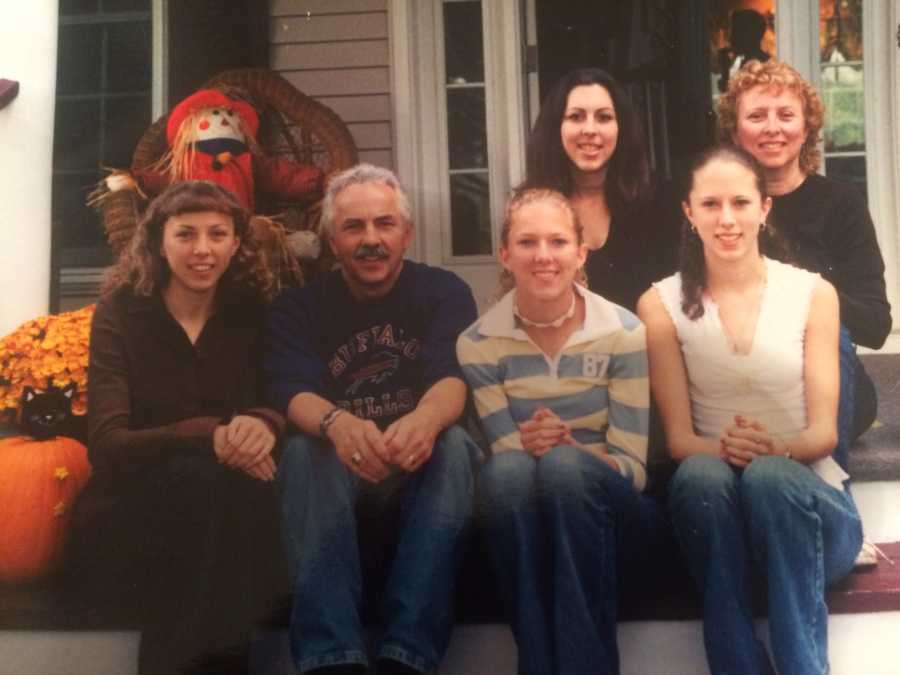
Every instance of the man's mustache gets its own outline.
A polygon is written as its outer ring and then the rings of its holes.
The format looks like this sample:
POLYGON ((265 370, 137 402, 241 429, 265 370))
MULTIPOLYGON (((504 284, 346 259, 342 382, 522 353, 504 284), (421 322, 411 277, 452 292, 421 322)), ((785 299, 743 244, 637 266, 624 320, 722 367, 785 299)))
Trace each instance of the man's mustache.
POLYGON ((371 258, 387 259, 389 256, 389 252, 380 245, 363 244, 356 250, 353 256, 354 259, 371 258))

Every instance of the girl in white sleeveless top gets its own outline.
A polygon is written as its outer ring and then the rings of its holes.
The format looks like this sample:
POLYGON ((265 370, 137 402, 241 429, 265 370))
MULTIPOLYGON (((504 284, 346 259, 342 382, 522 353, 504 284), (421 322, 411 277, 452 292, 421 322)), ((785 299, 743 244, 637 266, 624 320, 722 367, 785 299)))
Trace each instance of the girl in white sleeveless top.
MULTIPOLYGON (((705 646, 712 673, 772 673, 768 653, 754 634, 751 580, 758 570, 767 583, 772 652, 779 674, 828 672, 826 586, 849 573, 862 542, 862 528, 853 500, 843 484, 849 478, 831 457, 837 438, 839 309, 837 294, 830 284, 816 275, 765 257, 776 241, 765 220, 771 206, 760 167, 748 153, 732 147, 717 147, 695 160, 683 208, 689 224, 683 231, 681 271, 657 283, 640 300, 637 311, 647 327, 651 385, 663 418, 670 453, 680 464, 670 486, 669 506, 679 542, 703 600, 705 646)), ((767 152, 782 151, 776 136, 768 140, 767 152)))

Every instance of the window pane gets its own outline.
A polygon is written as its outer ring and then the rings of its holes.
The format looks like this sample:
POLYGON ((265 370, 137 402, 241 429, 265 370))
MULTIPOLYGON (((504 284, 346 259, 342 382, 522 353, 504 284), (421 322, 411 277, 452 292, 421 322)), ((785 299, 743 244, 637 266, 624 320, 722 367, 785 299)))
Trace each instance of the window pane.
POLYGON ((488 175, 484 173, 450 175, 451 201, 452 241, 452 254, 456 256, 485 254, 489 256, 492 252, 491 237, 491 219, 489 198, 488 175))
POLYGON ((131 163, 132 155, 139 140, 151 122, 151 103, 149 95, 109 100, 107 104, 107 133, 103 159, 104 166, 116 168, 127 168, 131 163))
POLYGON ((152 66, 149 56, 151 52, 151 38, 150 21, 142 22, 110 24, 107 29, 108 33, 109 47, 107 59, 108 67, 108 75, 107 92, 113 92, 149 90, 151 88, 152 66))
POLYGON ((447 89, 447 110, 450 169, 487 168, 487 160, 485 94, 483 88, 447 89))
POLYGON ((96 131, 100 124, 100 101, 91 100, 87 101, 57 101, 54 137, 54 171, 86 170, 95 170, 99 165, 99 145, 96 131))
POLYGON ((484 81, 484 66, 481 3, 476 1, 448 2, 444 4, 444 24, 445 70, 448 83, 458 84, 484 81))
POLYGON ((149 11, 151 8, 151 0, 101 0, 102 7, 103 11, 109 13, 113 12, 132 11, 149 11))
POLYGON ((62 16, 75 14, 94 13, 98 5, 98 0, 59 0, 59 14, 62 16))
POLYGON ((867 196, 865 156, 866 145, 865 126, 865 105, 862 27, 862 0, 819 0, 820 90, 825 108, 825 122, 823 131, 825 151, 825 172, 828 176, 857 185, 865 198, 867 196), (854 153, 848 157, 842 153, 854 153))
POLYGON ((489 188, 486 101, 484 83, 484 64, 481 2, 469 0, 446 0, 443 4, 446 86, 446 109, 450 192, 451 252, 452 256, 490 255, 492 251, 492 235, 489 188))
POLYGON ((820 24, 820 59, 822 63, 833 63, 845 61, 859 61, 863 60, 862 0, 819 0, 820 24))
POLYGON ((865 149, 865 133, 863 71, 862 65, 843 65, 823 64, 821 74, 821 91, 826 110, 826 119, 824 134, 826 152, 843 151, 861 151, 865 149))
POLYGON ((52 217, 57 239, 57 244, 63 248, 98 246, 103 246, 105 242, 103 230, 99 218, 93 209, 86 206, 87 195, 92 191, 100 177, 99 171, 75 174, 58 175, 53 178, 52 203, 52 217))
POLYGON ((826 157, 825 166, 825 173, 831 178, 846 182, 851 183, 859 187, 861 193, 867 200, 866 179, 866 168, 864 156, 852 156, 850 157, 826 157))
POLYGON ((99 92, 101 87, 101 71, 102 27, 98 25, 59 25, 57 71, 57 95, 93 93, 99 92))

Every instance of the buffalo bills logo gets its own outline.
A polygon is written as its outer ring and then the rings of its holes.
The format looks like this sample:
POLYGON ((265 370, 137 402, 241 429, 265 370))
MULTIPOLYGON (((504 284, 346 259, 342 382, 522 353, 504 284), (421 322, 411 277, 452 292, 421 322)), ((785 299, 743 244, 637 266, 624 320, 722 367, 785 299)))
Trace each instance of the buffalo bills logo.
POLYGON ((374 354, 367 365, 354 372, 348 374, 348 379, 352 382, 346 390, 346 394, 351 395, 355 394, 361 385, 368 383, 379 386, 398 371, 400 359, 397 354, 386 351, 381 351, 374 354))

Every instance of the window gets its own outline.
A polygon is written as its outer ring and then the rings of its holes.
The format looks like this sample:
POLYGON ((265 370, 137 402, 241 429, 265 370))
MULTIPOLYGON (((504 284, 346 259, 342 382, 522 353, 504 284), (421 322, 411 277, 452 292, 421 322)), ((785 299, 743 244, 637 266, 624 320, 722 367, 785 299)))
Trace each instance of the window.
POLYGON ((862 0, 819 0, 819 78, 820 90, 826 110, 824 133, 825 174, 855 184, 866 194, 866 159, 864 75, 863 70, 863 14, 862 0))
POLYGON ((452 256, 491 255, 493 251, 492 240, 486 109, 485 66, 482 24, 482 2, 475 0, 443 0, 443 32, 445 68, 444 84, 447 132, 447 154, 449 162, 451 239, 450 248, 452 256))
POLYGON ((104 172, 103 168, 129 167, 134 146, 152 120, 152 21, 151 0, 60 0, 52 193, 54 272, 67 268, 106 266, 111 259, 99 217, 84 201, 104 172))

